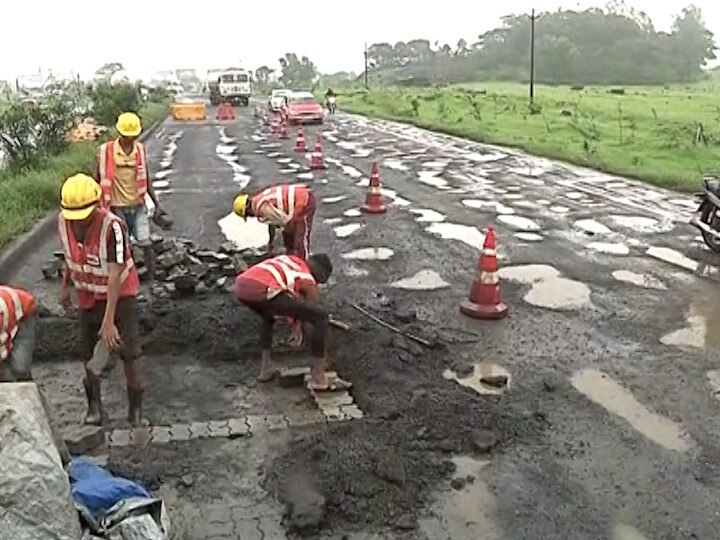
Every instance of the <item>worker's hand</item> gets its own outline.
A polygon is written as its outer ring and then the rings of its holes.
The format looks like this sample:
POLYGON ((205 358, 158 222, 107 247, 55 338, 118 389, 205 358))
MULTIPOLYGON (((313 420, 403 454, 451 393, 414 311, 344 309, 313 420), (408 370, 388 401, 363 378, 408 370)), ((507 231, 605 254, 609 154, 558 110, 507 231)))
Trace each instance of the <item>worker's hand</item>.
POLYGON ((302 346, 304 337, 303 332, 303 324, 299 321, 294 324, 291 334, 290 341, 290 345, 293 347, 298 348, 302 346))
POLYGON ((109 351, 113 351, 118 349, 121 345, 121 341, 118 329, 114 322, 106 322, 104 320, 100 332, 100 337, 104 342, 109 351))
POLYGON ((70 290, 67 283, 63 282, 60 287, 59 298, 60 305, 63 311, 67 312, 71 306, 70 297, 70 290))

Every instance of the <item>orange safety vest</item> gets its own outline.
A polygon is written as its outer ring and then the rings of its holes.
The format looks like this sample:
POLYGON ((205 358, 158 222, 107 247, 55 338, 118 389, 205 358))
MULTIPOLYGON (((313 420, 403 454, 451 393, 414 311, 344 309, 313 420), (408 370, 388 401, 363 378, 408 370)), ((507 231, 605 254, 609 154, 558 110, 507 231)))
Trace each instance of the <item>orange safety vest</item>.
MULTIPOLYGON (((107 247, 112 231, 112 222, 118 222, 125 232, 125 224, 121 219, 105 209, 98 208, 87 232, 84 243, 79 243, 75 237, 71 222, 66 221, 60 213, 58 227, 67 265, 77 292, 78 302, 81 309, 92 309, 96 302, 106 300, 109 280, 109 272, 107 260, 107 247)), ((125 242, 124 261, 120 275, 121 287, 119 297, 137 296, 140 288, 139 278, 135 267, 129 242, 125 242)))
POLYGON ((20 322, 24 319, 33 315, 36 310, 36 303, 34 297, 25 290, 0 285, 0 362, 10 357, 13 346, 13 341, 19 329, 20 322))
POLYGON ((282 185, 272 186, 255 195, 251 200, 251 205, 254 213, 262 223, 263 220, 259 212, 263 205, 270 204, 282 212, 292 217, 302 215, 308 203, 310 190, 305 184, 283 184, 282 185))
MULTIPOLYGON (((117 141, 111 140, 101 145, 98 151, 98 158, 101 190, 102 194, 101 203, 103 208, 109 208, 111 205, 111 195, 112 185, 115 179, 114 145, 117 141)), ((138 194, 137 205, 145 205, 145 194, 147 193, 148 181, 147 157, 145 148, 142 143, 136 142, 137 147, 136 160, 136 179, 138 186, 138 194)))
POLYGON ((239 277, 241 279, 250 279, 266 286, 270 289, 282 290, 287 291, 296 296, 300 294, 300 287, 303 282, 310 282, 314 285, 317 285, 316 281, 312 275, 309 267, 305 261, 296 256, 280 255, 254 265, 243 272, 239 277))

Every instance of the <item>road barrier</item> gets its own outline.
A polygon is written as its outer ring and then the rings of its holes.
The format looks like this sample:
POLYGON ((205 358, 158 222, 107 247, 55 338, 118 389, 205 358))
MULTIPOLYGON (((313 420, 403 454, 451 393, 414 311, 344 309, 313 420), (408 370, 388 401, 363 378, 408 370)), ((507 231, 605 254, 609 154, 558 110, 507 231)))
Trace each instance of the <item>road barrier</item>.
POLYGON ((184 121, 188 121, 205 120, 207 116, 207 108, 205 103, 174 103, 171 107, 171 114, 175 120, 184 121))

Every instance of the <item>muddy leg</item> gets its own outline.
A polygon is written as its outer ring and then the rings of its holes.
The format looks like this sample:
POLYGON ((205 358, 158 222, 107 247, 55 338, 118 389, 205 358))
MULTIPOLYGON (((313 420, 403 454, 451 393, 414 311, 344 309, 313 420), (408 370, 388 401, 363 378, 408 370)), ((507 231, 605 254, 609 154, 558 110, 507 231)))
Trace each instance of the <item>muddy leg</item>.
POLYGON ((101 381, 99 375, 94 373, 88 368, 86 362, 85 377, 83 383, 85 389, 88 409, 84 421, 85 425, 95 425, 100 426, 103 422, 103 416, 101 392, 101 381))
POLYGON ((128 422, 135 427, 147 424, 142 415, 142 404, 144 392, 144 388, 137 359, 123 361, 126 381, 128 400, 128 422))
POLYGON ((144 255, 145 265, 147 269, 148 282, 152 285, 152 281, 154 280, 156 267, 155 258, 155 253, 152 245, 143 247, 144 255))
POLYGON ((262 350, 261 366, 260 373, 256 379, 260 382, 268 382, 275 378, 279 371, 278 365, 272 360, 271 353, 272 340, 274 323, 274 317, 270 316, 264 316, 260 333, 260 342, 262 350))

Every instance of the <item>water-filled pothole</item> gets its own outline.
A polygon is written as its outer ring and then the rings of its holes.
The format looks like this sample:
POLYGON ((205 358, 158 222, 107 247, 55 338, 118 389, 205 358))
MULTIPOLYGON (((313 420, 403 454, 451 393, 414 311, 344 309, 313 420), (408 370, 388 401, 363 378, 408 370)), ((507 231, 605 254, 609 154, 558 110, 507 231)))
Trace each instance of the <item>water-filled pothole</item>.
POLYGON ((392 249, 384 247, 369 247, 358 249, 341 255, 344 259, 353 260, 388 260, 392 257, 394 253, 392 249))
POLYGON ((239 249, 256 248, 267 246, 269 239, 268 225, 259 222, 256 218, 249 217, 246 221, 235 213, 231 213, 217 222, 220 227, 223 235, 230 241, 234 242, 239 249))
POLYGON ((424 269, 409 277, 401 279, 390 284, 392 287, 410 290, 435 290, 449 287, 449 283, 444 280, 440 274, 432 270, 424 269))
POLYGON ((426 230, 426 231, 439 236, 445 239, 458 240, 478 249, 482 248, 486 236, 475 227, 453 223, 432 223, 426 230))
POLYGON ((511 381, 511 374, 504 368, 496 364, 490 363, 473 364, 472 372, 466 375, 457 373, 450 369, 446 369, 443 373, 443 377, 448 380, 454 380, 459 384, 475 391, 479 394, 492 395, 498 395, 503 393, 510 387, 511 381))

